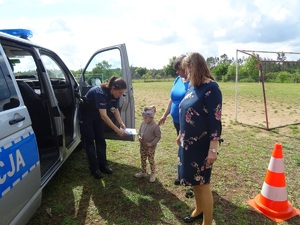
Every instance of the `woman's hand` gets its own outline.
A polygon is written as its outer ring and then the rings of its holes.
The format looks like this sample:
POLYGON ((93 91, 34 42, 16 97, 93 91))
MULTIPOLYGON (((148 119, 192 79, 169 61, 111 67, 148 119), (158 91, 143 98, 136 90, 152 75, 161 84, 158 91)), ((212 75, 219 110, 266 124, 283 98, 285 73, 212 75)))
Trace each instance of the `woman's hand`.
POLYGON ((125 130, 126 128, 125 124, 123 122, 121 123, 120 124, 120 128, 121 128, 125 130))
POLYGON ((213 164, 217 159, 218 154, 217 153, 216 149, 209 149, 207 158, 206 159, 206 165, 207 167, 213 164))
POLYGON ((180 134, 179 134, 176 139, 176 142, 179 147, 181 143, 180 138, 180 134))
POLYGON ((164 124, 166 119, 166 117, 164 116, 162 116, 159 121, 158 124, 160 126, 164 124))
POLYGON ((118 129, 117 133, 120 137, 124 137, 128 135, 125 131, 126 130, 118 129))

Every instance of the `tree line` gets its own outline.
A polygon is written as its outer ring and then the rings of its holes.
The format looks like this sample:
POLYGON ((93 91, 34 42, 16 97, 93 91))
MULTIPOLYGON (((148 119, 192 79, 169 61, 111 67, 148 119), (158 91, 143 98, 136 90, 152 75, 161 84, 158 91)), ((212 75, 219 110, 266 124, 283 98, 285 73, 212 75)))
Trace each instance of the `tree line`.
POLYGON ((216 79, 225 82, 232 81, 236 81, 236 74, 238 74, 238 82, 261 82, 263 78, 265 82, 288 83, 300 83, 300 58, 296 61, 286 61, 286 57, 284 53, 279 53, 276 60, 268 58, 260 58, 258 54, 254 54, 257 58, 250 56, 246 58, 239 58, 237 61, 233 59, 229 59, 226 54, 223 55, 219 58, 215 58, 211 57, 206 60, 211 69, 212 73, 216 79), (260 62, 256 59, 259 58, 260 62))
MULTIPOLYGON (((259 58, 259 54, 255 56, 261 60, 261 64, 255 57, 247 57, 239 58, 237 62, 234 58, 229 58, 225 53, 219 57, 208 57, 206 61, 212 73, 216 80, 226 82, 232 82, 236 80, 236 73, 238 70, 238 82, 260 82, 263 78, 265 82, 288 83, 300 83, 300 59, 294 62, 288 61, 287 62, 284 53, 278 53, 277 60, 274 60, 266 58, 259 58), (259 69, 260 67, 264 73, 262 75, 259 69)), ((161 69, 148 69, 145 67, 138 67, 130 66, 132 78, 138 80, 142 79, 146 82, 149 81, 173 78, 177 77, 178 75, 172 66, 177 56, 174 56, 168 60, 170 62, 161 69)), ((109 70, 110 66, 104 61, 99 63, 93 72, 101 73, 102 69, 109 70)), ((80 76, 81 72, 80 70, 71 72, 77 76, 80 76)), ((115 72, 121 73, 121 69, 112 71, 115 72)))

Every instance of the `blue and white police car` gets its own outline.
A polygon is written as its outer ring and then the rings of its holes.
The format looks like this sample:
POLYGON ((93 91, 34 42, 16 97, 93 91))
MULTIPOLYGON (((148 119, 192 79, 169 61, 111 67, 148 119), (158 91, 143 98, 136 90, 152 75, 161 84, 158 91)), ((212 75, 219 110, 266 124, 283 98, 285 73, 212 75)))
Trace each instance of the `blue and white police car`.
MULTIPOLYGON (((93 85, 97 85, 106 80, 113 74, 123 78, 128 83, 128 89, 120 100, 120 112, 123 121, 127 127, 135 128, 133 89, 127 53, 125 43, 101 49, 95 52, 84 69, 78 82, 57 54, 48 49, 32 43, 29 39, 32 35, 32 31, 23 29, 9 30, 0 30, 0 221, 0 225, 13 224, 26 224, 41 204, 42 192, 43 188, 50 180, 81 141, 78 118, 78 112, 81 98, 93 85)), ((106 132, 107 138, 116 139, 122 139, 107 127, 106 132)), ((124 140, 134 140, 134 136, 126 136, 124 140)))

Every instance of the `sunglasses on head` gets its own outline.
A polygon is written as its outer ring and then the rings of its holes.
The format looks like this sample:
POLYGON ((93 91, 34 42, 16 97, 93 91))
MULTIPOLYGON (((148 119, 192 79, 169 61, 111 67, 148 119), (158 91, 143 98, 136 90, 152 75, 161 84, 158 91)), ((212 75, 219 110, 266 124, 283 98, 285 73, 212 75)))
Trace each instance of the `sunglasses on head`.
POLYGON ((154 113, 153 110, 145 110, 147 111, 142 111, 142 116, 148 116, 153 118, 154 117, 154 113))

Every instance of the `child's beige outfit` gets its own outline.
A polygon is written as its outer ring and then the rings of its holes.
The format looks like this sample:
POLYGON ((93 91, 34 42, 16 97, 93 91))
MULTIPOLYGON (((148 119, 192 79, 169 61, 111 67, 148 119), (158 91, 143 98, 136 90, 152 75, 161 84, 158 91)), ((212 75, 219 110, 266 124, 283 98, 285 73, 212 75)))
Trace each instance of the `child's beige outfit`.
POLYGON ((145 177, 147 174, 146 170, 147 160, 148 159, 150 166, 151 173, 150 178, 150 182, 154 182, 155 180, 155 162, 154 158, 155 154, 155 150, 158 142, 161 138, 161 132, 160 128, 155 122, 147 123, 144 120, 141 124, 138 134, 142 139, 142 141, 140 144, 141 165, 142 172, 135 174, 136 177, 145 177), (149 143, 147 142, 151 143, 151 147, 147 147, 144 143, 149 143))

